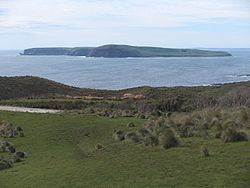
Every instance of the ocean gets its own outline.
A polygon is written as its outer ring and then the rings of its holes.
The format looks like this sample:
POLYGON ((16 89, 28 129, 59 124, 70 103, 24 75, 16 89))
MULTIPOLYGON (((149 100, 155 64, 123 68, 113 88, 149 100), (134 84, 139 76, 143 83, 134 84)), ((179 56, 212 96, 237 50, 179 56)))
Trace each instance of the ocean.
POLYGON ((37 76, 49 79, 69 85, 85 88, 108 89, 121 89, 142 86, 186 86, 209 85, 234 82, 245 81, 250 80, 250 49, 220 49, 231 53, 233 57, 207 57, 203 58, 197 57, 165 58, 90 58, 70 56, 22 56, 18 55, 22 50, 5 50, 0 51, 0 76, 23 76, 28 75, 37 76))

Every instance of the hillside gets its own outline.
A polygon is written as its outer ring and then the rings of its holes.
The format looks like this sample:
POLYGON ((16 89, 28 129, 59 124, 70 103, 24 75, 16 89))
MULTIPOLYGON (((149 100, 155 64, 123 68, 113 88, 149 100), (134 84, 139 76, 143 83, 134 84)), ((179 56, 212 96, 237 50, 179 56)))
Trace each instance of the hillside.
POLYGON ((191 87, 161 88, 141 87, 117 91, 82 89, 68 86, 42 78, 26 76, 28 77, 0 77, 0 99, 12 99, 10 100, 0 100, 0 105, 9 105, 60 109, 65 110, 57 114, 32 114, 25 112, 8 112, 0 111, 0 187, 8 188, 33 187, 41 188, 82 187, 98 187, 125 188, 129 187, 138 188, 149 188, 156 187, 160 188, 181 187, 189 188, 198 187, 210 188, 217 187, 238 188, 249 187, 250 127, 250 100, 250 82, 237 83, 206 87, 191 87), (105 97, 97 100, 85 100, 80 97, 89 95, 105 97), (143 95, 141 99, 130 98, 122 99, 124 95, 129 96, 138 94, 143 95), (23 157, 17 154, 23 153, 23 157))
POLYGON ((78 56, 88 56, 88 55, 92 49, 92 48, 85 47, 87 48, 81 47, 77 48, 58 48, 54 47, 56 48, 32 48, 24 50, 24 52, 20 54, 23 55, 56 55, 61 55, 78 56))
POLYGON ((220 106, 225 107, 250 106, 250 82, 234 83, 214 86, 184 87, 172 87, 174 88, 164 87, 157 88, 149 87, 141 87, 122 90, 104 90, 77 88, 64 85, 56 82, 41 78, 35 77, 28 76, 24 77, 0 77, 0 97, 2 105, 15 105, 19 106, 58 109, 82 109, 94 111, 110 110, 113 114, 112 110, 121 111, 127 110, 133 112, 146 114, 158 111, 166 112, 169 111, 189 111, 211 107, 216 107, 220 106))
POLYGON ((0 77, 0 100, 7 99, 21 98, 38 97, 56 97, 68 95, 77 95, 82 91, 78 88, 67 86, 56 82, 41 78, 28 76, 24 76, 22 77, 0 77))
POLYGON ((147 98, 145 99, 163 99, 165 98, 183 95, 184 96, 199 96, 203 95, 210 96, 221 96, 227 92, 233 89, 240 87, 250 88, 250 82, 242 82, 211 86, 182 87, 153 87, 145 86, 141 87, 131 88, 120 90, 104 90, 96 89, 80 88, 69 86, 50 80, 43 78, 31 76, 17 76, 15 77, 0 77, 0 99, 13 99, 34 97, 37 98, 52 98, 70 96, 88 96, 103 97, 104 99, 117 98, 117 99, 122 98, 124 94, 140 95, 141 94, 147 98))
POLYGON ((27 49, 20 55, 65 55, 76 56, 97 57, 116 58, 137 57, 217 57, 230 56, 232 55, 226 52, 216 51, 201 50, 193 49, 173 49, 169 48, 147 47, 133 46, 125 45, 103 45, 105 46, 96 47, 90 48, 92 47, 87 47, 65 48, 33 48, 27 49))
POLYGON ((225 56, 230 56, 230 54, 225 52, 211 51, 200 50, 192 49, 172 49, 168 48, 148 47, 142 47, 123 45, 107 45, 95 48, 90 52, 89 56, 92 57, 106 57, 110 58, 115 57, 163 57, 206 57, 225 56))

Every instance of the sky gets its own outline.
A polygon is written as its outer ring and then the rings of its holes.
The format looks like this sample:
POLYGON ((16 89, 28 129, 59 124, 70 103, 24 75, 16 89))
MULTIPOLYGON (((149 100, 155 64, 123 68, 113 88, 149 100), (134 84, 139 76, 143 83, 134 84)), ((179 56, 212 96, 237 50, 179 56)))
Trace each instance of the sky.
POLYGON ((98 46, 106 44, 123 44, 149 46, 171 47, 176 48, 250 48, 250 0, 0 0, 0 49, 23 49, 33 47, 64 47, 87 46, 98 46))

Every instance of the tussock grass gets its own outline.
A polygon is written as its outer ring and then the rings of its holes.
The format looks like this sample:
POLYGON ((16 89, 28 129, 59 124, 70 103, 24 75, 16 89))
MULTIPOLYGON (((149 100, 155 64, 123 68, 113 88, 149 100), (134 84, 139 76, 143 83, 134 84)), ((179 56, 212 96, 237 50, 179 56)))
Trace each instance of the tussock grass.
MULTIPOLYGON (((0 187, 9 188, 20 188, 23 184, 27 187, 47 188, 54 187, 99 187, 124 188, 131 187, 135 188, 168 187, 219 187, 236 188, 247 187, 249 184, 249 170, 250 142, 232 142, 226 144, 218 139, 211 138, 205 140, 199 137, 179 138, 177 130, 175 136, 181 143, 180 147, 176 147, 166 150, 160 144, 153 147, 145 147, 141 139, 143 134, 139 135, 139 130, 146 127, 146 120, 134 118, 123 118, 111 119, 107 117, 97 117, 92 115, 72 114, 55 115, 49 114, 38 114, 16 113, 0 112, 0 119, 4 119, 16 125, 20 125, 25 131, 25 137, 8 138, 7 140, 14 143, 20 151, 27 151, 29 158, 24 162, 16 163, 13 168, 4 170, 0 172, 0 187), (132 142, 117 142, 112 138, 113 130, 120 130, 126 132, 134 132, 139 137, 141 144, 135 144, 132 142), (202 146, 206 146, 213 154, 205 159, 199 155, 202 146), (100 152, 96 152, 95 145, 99 142, 106 148, 100 152), (134 122, 137 126, 133 131, 125 126, 129 122, 134 122)), ((173 113, 171 117, 167 117, 163 127, 171 127, 164 130, 172 130, 177 128, 176 124, 178 117, 192 115, 187 113, 173 113), (175 124, 168 124, 168 118, 172 119, 175 124)), ((217 127, 209 126, 208 131, 210 135, 214 135, 217 127)), ((157 135, 147 130, 150 133, 145 133, 145 138, 157 135)), ((202 113, 202 123, 204 119, 205 112, 197 112, 197 114, 202 113)), ((155 127, 160 127, 155 120, 152 121, 155 127)), ((248 120, 242 124, 245 131, 248 120)), ((200 129, 196 128, 192 131, 197 131, 200 129)), ((195 124, 193 127, 200 126, 195 124)), ((223 119, 218 120, 223 122, 223 119)))

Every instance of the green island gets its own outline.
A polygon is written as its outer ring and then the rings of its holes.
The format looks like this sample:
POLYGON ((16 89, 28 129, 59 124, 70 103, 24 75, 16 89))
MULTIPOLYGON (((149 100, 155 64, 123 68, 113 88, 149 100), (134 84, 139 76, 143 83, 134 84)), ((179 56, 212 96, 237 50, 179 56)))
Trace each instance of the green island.
POLYGON ((250 144, 249 140, 250 128, 250 82, 243 82, 200 87, 176 87, 172 88, 164 87, 157 88, 149 87, 141 87, 115 91, 108 90, 85 89, 68 86, 42 78, 26 76, 24 77, 0 77, 0 106, 12 106, 61 110, 61 113, 36 113, 0 111, 0 187, 7 188, 34 187, 40 188, 83 187, 138 188, 197 187, 212 188, 216 187, 239 188, 247 188, 250 183, 250 144))
POLYGON ((120 45, 116 45, 110 44, 112 45, 107 45, 96 47, 86 47, 64 48, 33 48, 27 49, 20 55, 63 55, 76 56, 97 57, 114 58, 141 57, 145 58, 150 57, 220 57, 231 56, 231 54, 227 52, 192 49, 176 49, 170 48, 150 47, 138 46, 120 45))

